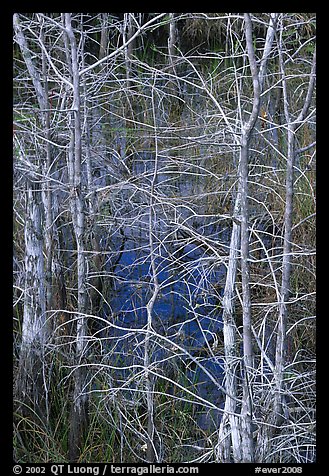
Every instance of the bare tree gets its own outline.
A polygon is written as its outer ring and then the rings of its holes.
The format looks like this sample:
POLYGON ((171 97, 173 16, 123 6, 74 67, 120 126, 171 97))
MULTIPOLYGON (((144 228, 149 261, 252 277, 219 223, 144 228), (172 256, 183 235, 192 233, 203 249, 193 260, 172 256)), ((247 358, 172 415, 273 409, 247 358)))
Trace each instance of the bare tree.
POLYGON ((84 238, 85 230, 85 201, 82 186, 82 152, 80 84, 77 42, 73 31, 71 14, 65 14, 65 29, 69 40, 72 77, 73 101, 71 111, 71 135, 68 156, 68 164, 70 172, 70 178, 71 210, 77 248, 77 303, 76 326, 76 340, 75 361, 77 365, 74 374, 74 387, 70 427, 69 450, 70 461, 77 461, 81 452, 86 434, 88 418, 88 398, 85 393, 86 373, 82 364, 85 359, 87 351, 86 341, 87 331, 87 323, 84 315, 86 308, 86 267, 84 238))
MULTIPOLYGON (((44 356, 45 345, 48 338, 48 330, 46 318, 46 281, 44 265, 43 246, 44 236, 42 219, 43 209, 40 178, 42 174, 41 166, 36 156, 30 162, 31 169, 25 173, 26 193, 26 211, 24 231, 25 243, 25 282, 24 309, 21 348, 20 356, 19 373, 17 377, 17 397, 22 406, 21 411, 32 415, 34 411, 40 417, 46 418, 47 412, 44 372, 45 361, 44 356)), ((17 42, 30 75, 39 106, 41 123, 47 128, 47 116, 46 109, 47 103, 45 91, 42 85, 40 75, 33 61, 29 46, 20 23, 19 15, 14 14, 14 25, 17 42)), ((24 142, 16 138, 19 158, 22 164, 29 162, 24 142)))
MULTIPOLYGON (((35 435, 42 434, 38 449, 35 440, 16 444, 18 460, 28 449, 34 459, 107 460, 122 462, 314 462, 314 326, 315 266, 314 261, 315 55, 314 18, 311 14, 167 13, 49 14, 15 14, 14 202, 15 228, 14 320, 17 355, 17 401, 39 414, 32 421, 35 435)), ((18 443, 20 437, 18 421, 16 433, 18 443)))
MULTIPOLYGON (((231 237, 230 252, 230 269, 227 274, 225 292, 227 293, 223 317, 225 350, 229 361, 237 361, 239 355, 236 351, 235 338, 233 329, 235 325, 232 307, 233 285, 236 275, 237 250, 240 242, 238 226, 241 222, 241 266, 242 288, 243 340, 243 391, 241 411, 241 424, 235 416, 231 416, 231 429, 234 461, 252 462, 254 457, 252 426, 252 416, 253 412, 252 403, 252 383, 254 371, 253 342, 251 312, 249 257, 249 242, 250 238, 249 227, 248 189, 249 175, 249 152, 251 136, 258 118, 260 107, 260 99, 262 87, 262 79, 266 70, 266 62, 274 37, 274 29, 276 18, 275 13, 271 16, 261 64, 261 71, 258 71, 253 44, 251 19, 249 14, 245 14, 244 18, 245 26, 246 44, 253 85, 253 98, 252 109, 249 119, 243 125, 241 129, 240 155, 239 166, 239 189, 235 203, 233 228, 231 237)), ((231 367, 227 371, 227 375, 232 374, 229 379, 227 389, 235 389, 233 395, 236 395, 236 370, 231 367)), ((229 448, 226 443, 225 451, 219 452, 219 459, 229 460, 229 448)), ((228 395, 228 412, 235 410, 236 404, 228 395)), ((219 433, 219 441, 224 442, 226 437, 224 431, 223 420, 219 433)))
POLYGON ((303 106, 295 119, 292 118, 285 68, 285 62, 283 59, 282 26, 280 30, 279 49, 280 67, 281 73, 283 93, 284 114, 287 126, 287 149, 286 188, 284 220, 283 252, 282 265, 282 277, 280 293, 279 313, 277 326, 278 332, 276 344, 275 363, 276 388, 273 408, 274 420, 274 425, 279 426, 284 423, 285 419, 283 407, 285 399, 284 370, 287 363, 287 319, 291 289, 290 285, 292 261, 292 237, 293 215, 294 175, 296 152, 296 132, 306 119, 311 105, 315 82, 316 52, 314 51, 308 85, 303 106))

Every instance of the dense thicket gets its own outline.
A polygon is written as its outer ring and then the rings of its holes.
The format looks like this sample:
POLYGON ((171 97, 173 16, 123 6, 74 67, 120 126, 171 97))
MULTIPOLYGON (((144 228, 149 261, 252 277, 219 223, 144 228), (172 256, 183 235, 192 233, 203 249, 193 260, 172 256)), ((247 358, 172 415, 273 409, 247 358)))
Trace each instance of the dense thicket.
POLYGON ((315 16, 310 13, 233 14, 213 13, 73 13, 14 14, 13 70, 14 74, 13 172, 14 176, 14 284, 15 460, 22 462, 292 462, 315 462, 315 16))

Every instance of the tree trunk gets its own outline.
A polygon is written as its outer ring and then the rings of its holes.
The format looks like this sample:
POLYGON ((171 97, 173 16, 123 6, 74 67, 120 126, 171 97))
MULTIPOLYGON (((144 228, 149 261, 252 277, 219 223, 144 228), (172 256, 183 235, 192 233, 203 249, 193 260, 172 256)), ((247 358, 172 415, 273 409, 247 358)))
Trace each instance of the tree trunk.
POLYGON ((123 36, 123 44, 128 43, 128 44, 125 48, 125 61, 126 69, 127 87, 130 88, 133 84, 130 80, 131 76, 132 62, 132 57, 134 46, 135 40, 129 42, 132 37, 134 33, 134 27, 132 19, 133 13, 124 13, 123 36))
POLYGON ((261 431, 258 436, 259 444, 259 461, 265 461, 274 435, 285 422, 286 414, 283 407, 286 397, 286 393, 284 381, 284 373, 287 362, 286 348, 287 346, 287 325, 292 263, 291 264, 292 242, 293 206, 294 182, 295 152, 296 130, 306 118, 311 103, 315 82, 316 53, 314 53, 308 88, 303 107, 295 121, 291 116, 290 103, 288 95, 287 80, 285 72, 285 64, 283 58, 282 30, 281 28, 278 47, 280 68, 281 72, 284 113, 287 131, 286 178, 286 190, 284 220, 284 231, 281 286, 279 304, 279 313, 277 323, 277 334, 275 352, 274 381, 275 381, 274 396, 266 422, 268 426, 261 431))
MULTIPOLYGON (((233 304, 238 258, 238 252, 240 245, 240 225, 234 221, 231 237, 228 266, 223 299, 223 313, 222 317, 223 323, 224 350, 225 356, 225 386, 226 394, 224 410, 219 430, 218 443, 216 447, 216 462, 231 462, 231 444, 235 463, 241 461, 241 442, 239 424, 239 420, 236 413, 237 375, 238 358, 236 344, 236 325, 234 317, 234 308, 233 304)), ((239 215, 240 207, 241 194, 239 189, 238 191, 233 216, 239 215)))
POLYGON ((154 400, 154 376, 150 373, 149 369, 152 364, 151 343, 153 313, 154 306, 160 289, 159 284, 155 259, 154 238, 155 233, 154 228, 154 223, 156 223, 156 213, 154 199, 155 189, 158 173, 158 159, 157 126, 155 107, 155 99, 154 88, 152 88, 152 109, 155 132, 154 134, 155 140, 155 158, 154 171, 151 183, 150 192, 149 219, 149 238, 150 256, 153 287, 153 292, 146 306, 147 314, 147 326, 145 339, 144 360, 147 408, 147 433, 148 437, 147 446, 147 456, 148 462, 159 462, 159 456, 155 438, 156 432, 154 417, 155 417, 154 400))
POLYGON ((286 349, 287 343, 286 338, 288 310, 290 291, 292 240, 293 208, 294 180, 296 131, 298 127, 305 120, 311 103, 315 83, 316 51, 314 53, 308 88, 304 104, 296 120, 292 119, 289 109, 289 103, 284 62, 282 56, 282 45, 279 45, 279 52, 283 89, 284 109, 285 118, 287 126, 287 157, 286 180, 286 191, 284 221, 284 230, 283 253, 282 266, 281 297, 279 305, 279 314, 277 326, 278 330, 276 345, 275 362, 275 369, 276 385, 273 409, 274 425, 279 426, 284 421, 284 413, 282 406, 285 399, 285 395, 283 377, 286 361, 286 349))
POLYGON ((87 348, 85 340, 87 335, 87 327, 86 318, 84 315, 86 307, 86 271, 84 239, 85 224, 84 221, 84 200, 82 194, 81 167, 81 154, 82 150, 81 135, 80 83, 78 66, 77 47, 74 33, 72 29, 71 18, 71 14, 65 14, 65 25, 70 45, 73 91, 72 119, 71 139, 69 155, 70 168, 73 173, 71 185, 71 206, 73 223, 77 248, 77 277, 78 281, 77 296, 77 303, 78 311, 75 318, 76 322, 76 339, 74 384, 73 399, 70 420, 69 451, 69 461, 78 461, 80 455, 84 444, 88 423, 88 398, 85 391, 86 379, 86 370, 83 364, 86 356, 87 348))
POLYGON ((252 427, 252 395, 251 382, 253 377, 254 363, 252 337, 251 307, 249 269, 249 227, 248 192, 249 142, 259 114, 261 90, 266 69, 266 64, 274 37, 275 14, 271 14, 271 18, 266 38, 260 69, 257 68, 252 36, 252 25, 249 13, 245 13, 244 18, 247 51, 253 84, 253 101, 251 114, 247 122, 242 125, 242 130, 240 146, 239 175, 239 186, 233 216, 235 221, 241 224, 241 238, 239 244, 238 235, 239 224, 234 223, 231 237, 230 250, 230 256, 223 301, 223 317, 224 347, 226 363, 225 373, 227 394, 225 404, 225 410, 219 432, 219 442, 217 448, 217 461, 226 462, 230 460, 229 440, 225 432, 225 426, 230 420, 233 458, 234 462, 252 462, 254 458, 254 447, 252 427), (239 356, 235 343, 234 327, 232 303, 238 257, 237 252, 239 245, 241 252, 242 298, 243 330, 243 344, 242 401, 240 422, 234 415, 236 406, 235 399, 237 393, 236 374, 237 360, 239 356), (235 366, 228 365, 228 362, 235 362, 235 366))
MULTIPOLYGON (((46 280, 44 268, 42 214, 42 195, 40 191, 40 185, 35 182, 31 172, 25 179, 27 192, 25 229, 24 233, 25 241, 25 289, 22 338, 19 368, 17 382, 17 397, 21 404, 22 413, 28 411, 29 415, 35 414, 46 419, 48 415, 47 393, 45 383, 45 375, 44 346, 48 338, 48 329, 46 319, 47 300, 46 285, 46 280)), ((45 91, 41 82, 39 73, 34 64, 29 47, 20 23, 19 15, 15 13, 13 19, 16 38, 34 87, 44 127, 48 127, 45 118, 45 109, 47 104, 45 91)))
POLYGON ((248 207, 248 162, 249 154, 248 139, 242 141, 241 152, 241 180, 242 184, 241 189, 241 264, 242 286, 243 310, 243 400, 241 412, 241 426, 242 446, 243 462, 253 462, 253 441, 251 425, 252 421, 252 407, 250 383, 252 379, 254 363, 253 362, 253 353, 251 323, 250 281, 249 276, 249 239, 248 220, 249 216, 248 207))
POLYGON ((172 73, 176 73, 175 72, 173 64, 173 58, 175 54, 175 47, 177 36, 175 21, 175 14, 170 12, 169 17, 170 18, 169 29, 168 47, 169 63, 172 68, 172 73))
POLYGON ((46 419, 46 390, 44 378, 44 347, 47 338, 46 317, 46 303, 42 231, 41 214, 41 195, 37 185, 28 181, 27 186, 27 199, 25 229, 25 284, 24 307, 22 337, 19 366, 16 388, 16 395, 23 415, 27 414, 31 417, 35 413, 39 418, 46 419))

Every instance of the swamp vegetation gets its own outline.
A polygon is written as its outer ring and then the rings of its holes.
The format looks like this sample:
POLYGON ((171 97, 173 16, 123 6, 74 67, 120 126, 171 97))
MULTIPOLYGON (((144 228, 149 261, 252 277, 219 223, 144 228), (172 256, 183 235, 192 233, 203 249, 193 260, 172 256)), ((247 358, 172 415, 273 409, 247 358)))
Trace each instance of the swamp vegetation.
POLYGON ((310 463, 315 461, 315 200, 315 65, 315 15, 310 13, 119 13, 20 13, 14 15, 13 210, 14 426, 14 458, 16 462, 210 463, 217 462, 310 463))

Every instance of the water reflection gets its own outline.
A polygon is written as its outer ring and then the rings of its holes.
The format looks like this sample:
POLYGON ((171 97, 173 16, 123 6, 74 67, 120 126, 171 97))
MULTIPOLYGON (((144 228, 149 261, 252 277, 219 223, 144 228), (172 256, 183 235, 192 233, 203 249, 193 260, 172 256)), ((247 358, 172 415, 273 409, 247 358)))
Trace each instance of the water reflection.
MULTIPOLYGON (((224 232, 220 227, 218 220, 199 205, 196 212, 191 205, 178 207, 165 206, 159 201, 156 210, 156 220, 152 225, 156 273, 160 289, 152 311, 152 332, 150 350, 150 361, 155 374, 172 378, 171 373, 178 364, 184 372, 186 381, 183 386, 199 397, 198 421, 200 426, 209 429, 210 422, 217 426, 220 415, 217 409, 222 405, 222 395, 217 384, 222 382, 223 362, 221 357, 217 357, 214 345, 222 327, 220 304, 226 268, 206 244, 197 239, 197 235, 213 241, 225 239, 224 232), (178 219, 183 227, 176 225, 178 219), (187 234, 192 229, 192 235, 187 234)), ((132 385, 138 386, 138 379, 133 380, 137 368, 142 369, 144 364, 145 338, 147 319, 147 305, 153 293, 153 288, 149 236, 149 212, 148 195, 128 189, 120 192, 121 215, 125 212, 125 217, 111 233, 110 240, 103 241, 104 251, 113 252, 113 258, 108 260, 104 270, 113 276, 112 284, 103 307, 103 317, 110 323, 102 333, 109 344, 109 360, 116 368, 114 374, 119 386, 132 389, 132 385)), ((154 165, 154 156, 145 154, 135 161, 133 174, 147 190, 154 165)), ((160 172, 158 176, 157 191, 160 196, 162 187, 177 189, 182 196, 191 194, 191 185, 173 178, 169 173, 160 172)), ((165 170, 165 157, 161 163, 161 170, 165 170)), ((197 185, 202 189, 202 177, 197 185)))

